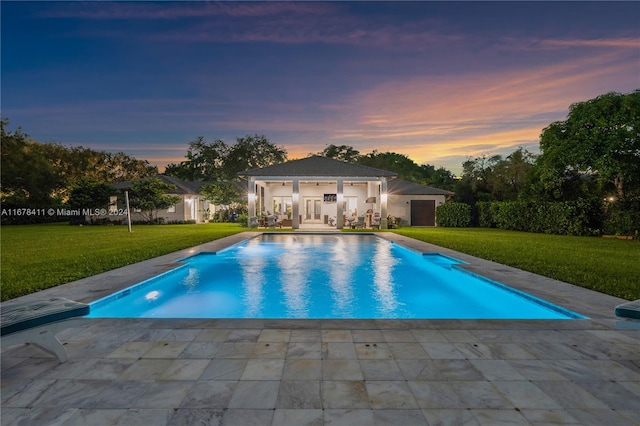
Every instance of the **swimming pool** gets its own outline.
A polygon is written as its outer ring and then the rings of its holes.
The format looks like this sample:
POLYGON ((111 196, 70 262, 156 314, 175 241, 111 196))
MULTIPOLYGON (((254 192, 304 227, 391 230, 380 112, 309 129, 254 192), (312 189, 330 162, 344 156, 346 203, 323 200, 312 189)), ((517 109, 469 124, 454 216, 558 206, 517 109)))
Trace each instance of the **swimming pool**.
POLYGON ((92 303, 89 317, 177 318, 274 318, 409 319, 574 319, 582 316, 496 282, 474 275, 456 267, 461 261, 436 254, 421 254, 374 235, 324 234, 264 234, 215 253, 202 253, 182 260, 183 266, 92 303))

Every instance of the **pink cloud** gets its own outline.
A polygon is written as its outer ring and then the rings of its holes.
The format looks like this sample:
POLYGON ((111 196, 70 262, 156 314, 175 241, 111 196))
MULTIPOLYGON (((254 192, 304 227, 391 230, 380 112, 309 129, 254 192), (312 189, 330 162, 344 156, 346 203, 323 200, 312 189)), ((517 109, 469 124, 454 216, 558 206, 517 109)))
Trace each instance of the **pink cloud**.
POLYGON ((533 68, 453 76, 423 77, 384 83, 350 97, 346 100, 348 114, 341 115, 331 130, 334 143, 357 143, 360 149, 381 149, 388 146, 391 151, 402 145, 402 152, 416 161, 429 163, 455 155, 474 156, 493 151, 499 152, 522 145, 533 147, 537 146, 541 130, 553 121, 564 119, 570 105, 610 91, 631 91, 637 86, 637 63, 618 51, 613 51, 608 54, 571 59, 551 65, 542 64, 533 68))
POLYGON ((594 39, 569 39, 565 40, 559 39, 549 39, 539 41, 540 45, 544 47, 561 48, 588 47, 620 48, 640 49, 640 38, 629 37, 629 38, 594 39))

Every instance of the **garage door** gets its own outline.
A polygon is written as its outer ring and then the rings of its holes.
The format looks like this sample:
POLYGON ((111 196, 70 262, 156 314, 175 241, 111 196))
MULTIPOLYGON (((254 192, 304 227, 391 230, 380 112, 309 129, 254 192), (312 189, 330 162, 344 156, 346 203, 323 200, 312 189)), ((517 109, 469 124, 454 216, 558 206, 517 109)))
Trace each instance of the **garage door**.
POLYGON ((435 226, 435 200, 411 200, 411 226, 435 226))

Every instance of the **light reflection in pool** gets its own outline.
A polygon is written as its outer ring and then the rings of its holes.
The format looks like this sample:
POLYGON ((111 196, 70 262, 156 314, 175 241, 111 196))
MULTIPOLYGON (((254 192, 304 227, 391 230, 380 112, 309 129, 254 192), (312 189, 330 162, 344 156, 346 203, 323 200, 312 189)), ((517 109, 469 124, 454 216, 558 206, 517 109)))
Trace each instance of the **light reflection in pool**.
POLYGON ((436 255, 424 256, 373 235, 324 235, 272 234, 249 240, 215 254, 201 254, 185 259, 187 265, 96 302, 91 305, 90 317, 233 318, 393 318, 517 319, 568 319, 580 316, 497 283, 478 278, 455 267, 459 261, 436 255))

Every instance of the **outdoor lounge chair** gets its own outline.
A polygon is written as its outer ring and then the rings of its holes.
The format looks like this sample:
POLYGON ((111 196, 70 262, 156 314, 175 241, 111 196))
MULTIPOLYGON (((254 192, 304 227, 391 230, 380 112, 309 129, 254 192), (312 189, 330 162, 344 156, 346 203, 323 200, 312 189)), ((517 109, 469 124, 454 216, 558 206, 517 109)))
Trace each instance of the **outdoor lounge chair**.
POLYGON ((364 228, 365 223, 365 219, 363 216, 359 216, 358 215, 357 220, 354 225, 354 228, 360 228, 360 229, 364 228))
POLYGON ((617 317, 627 318, 631 319, 640 320, 640 299, 633 301, 624 303, 619 305, 615 307, 615 311, 614 312, 617 317))
POLYGON ((56 338, 56 334, 65 329, 79 325, 86 320, 80 317, 87 315, 90 309, 89 305, 62 298, 51 298, 46 300, 11 304, 6 304, 0 308, 0 341, 2 348, 20 344, 32 344, 56 356, 61 363, 68 359, 68 354, 61 342, 56 338))
POLYGON ((616 322, 616 328, 622 329, 635 330, 640 330, 640 299, 624 303, 623 303, 615 307, 614 312, 617 317, 622 319, 616 322))

